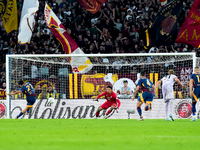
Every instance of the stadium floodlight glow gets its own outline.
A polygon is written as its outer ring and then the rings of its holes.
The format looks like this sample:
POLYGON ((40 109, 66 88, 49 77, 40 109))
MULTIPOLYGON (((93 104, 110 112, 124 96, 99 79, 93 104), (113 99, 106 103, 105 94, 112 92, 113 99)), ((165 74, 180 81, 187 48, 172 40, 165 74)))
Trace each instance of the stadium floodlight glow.
MULTIPOLYGON (((134 84, 137 78, 137 73, 144 69, 148 73, 148 77, 152 80, 154 84, 160 79, 162 75, 166 74, 170 68, 174 69, 177 75, 181 71, 180 68, 182 67, 189 68, 193 69, 196 65, 200 65, 200 59, 196 57, 196 53, 122 53, 118 54, 63 54, 21 55, 6 55, 6 85, 7 89, 6 93, 9 93, 14 90, 19 90, 17 83, 20 79, 29 80, 31 79, 34 82, 41 82, 41 79, 45 80, 52 87, 54 92, 53 95, 57 100, 58 98, 65 99, 90 99, 96 96, 101 93, 103 88, 108 82, 112 85, 115 92, 121 91, 117 86, 121 86, 121 80, 123 81, 124 78, 129 79, 131 86, 134 84), (72 72, 69 57, 77 57, 78 60, 82 57, 88 57, 92 63, 93 67, 90 71, 80 76, 72 72), (95 85, 96 87, 92 84, 94 81, 92 80, 95 75, 95 81, 96 82, 102 82, 107 83, 104 85, 95 85), (101 77, 101 81, 96 79, 100 79, 101 77)), ((7 118, 11 118, 11 101, 15 99, 25 99, 26 97, 22 95, 10 96, 7 95, 7 118)), ((160 98, 160 89, 157 92, 157 97, 160 98)), ((47 89, 50 87, 41 85, 43 89, 47 89)), ((37 99, 42 99, 42 94, 41 96, 37 99)), ((37 84, 33 83, 36 88, 37 84)), ((86 65, 84 64, 76 64, 79 65, 86 65)))

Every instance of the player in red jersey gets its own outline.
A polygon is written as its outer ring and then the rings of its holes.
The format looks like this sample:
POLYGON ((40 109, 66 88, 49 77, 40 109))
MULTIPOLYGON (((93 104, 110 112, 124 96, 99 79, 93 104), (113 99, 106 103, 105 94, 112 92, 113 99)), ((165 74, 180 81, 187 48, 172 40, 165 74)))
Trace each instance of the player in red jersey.
POLYGON ((106 91, 99 95, 98 95, 96 99, 94 99, 94 101, 98 101, 99 98, 103 96, 105 96, 105 98, 107 101, 101 105, 99 109, 98 109, 96 113, 96 117, 99 117, 100 111, 105 110, 103 109, 108 109, 110 106, 110 110, 107 111, 106 116, 103 117, 106 119, 108 115, 112 112, 113 109, 116 109, 116 112, 118 112, 118 108, 120 107, 121 103, 119 100, 118 98, 117 100, 117 95, 116 93, 112 91, 112 87, 110 86, 109 85, 106 89, 106 91))

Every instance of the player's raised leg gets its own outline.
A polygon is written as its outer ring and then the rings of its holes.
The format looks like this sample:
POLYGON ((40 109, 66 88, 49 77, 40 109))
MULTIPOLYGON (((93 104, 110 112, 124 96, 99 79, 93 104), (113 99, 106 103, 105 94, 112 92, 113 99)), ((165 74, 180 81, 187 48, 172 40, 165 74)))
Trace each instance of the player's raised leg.
POLYGON ((152 102, 148 101, 146 101, 145 105, 145 109, 144 107, 145 111, 150 111, 152 108, 152 102))
POLYGON ((145 110, 146 111, 150 111, 152 108, 152 103, 154 95, 153 94, 148 92, 144 92, 143 94, 142 92, 142 99, 140 99, 141 101, 145 103, 144 111, 145 110))

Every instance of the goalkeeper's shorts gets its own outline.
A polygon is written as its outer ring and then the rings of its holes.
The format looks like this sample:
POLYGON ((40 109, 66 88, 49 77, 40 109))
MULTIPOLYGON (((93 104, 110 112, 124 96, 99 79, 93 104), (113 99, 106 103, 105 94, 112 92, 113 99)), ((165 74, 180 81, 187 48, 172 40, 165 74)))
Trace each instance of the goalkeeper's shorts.
POLYGON ((100 106, 104 109, 110 108, 108 107, 115 106, 116 108, 117 104, 118 103, 114 103, 112 102, 107 101, 100 106))

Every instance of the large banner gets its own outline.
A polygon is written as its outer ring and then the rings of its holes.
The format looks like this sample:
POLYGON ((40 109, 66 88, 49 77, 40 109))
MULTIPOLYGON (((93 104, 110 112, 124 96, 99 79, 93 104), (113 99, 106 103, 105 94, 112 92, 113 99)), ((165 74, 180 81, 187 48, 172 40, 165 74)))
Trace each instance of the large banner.
POLYGON ((16 0, 1 0, 0 3, 0 16, 3 22, 4 27, 7 33, 9 33, 13 30, 17 30, 18 28, 18 19, 17 4, 16 0))
POLYGON ((164 45, 170 45, 174 44, 175 41, 178 34, 177 25, 178 19, 181 15, 182 10, 183 6, 183 1, 185 0, 174 0, 172 1, 160 9, 155 18, 153 21, 153 22, 149 29, 146 30, 146 36, 147 46, 152 46, 157 45, 155 46, 164 45))
POLYGON ((187 82, 189 82, 191 74, 192 74, 192 67, 178 67, 177 70, 178 68, 177 73, 178 71, 178 75, 177 75, 182 84, 187 84, 187 82))
MULTIPOLYGON (((114 74, 110 73, 104 74, 106 73, 98 73, 96 74, 70 74, 69 77, 69 98, 72 99, 77 99, 81 98, 88 99, 94 98, 98 95, 106 90, 106 88, 108 85, 113 86, 113 89, 116 93, 120 91, 121 87, 123 87, 123 81, 126 80, 128 81, 128 86, 131 87, 132 93, 134 92, 135 88, 136 87, 135 82, 138 78, 137 74, 135 73, 132 74, 128 73, 120 73, 114 74)), ((153 73, 151 73, 151 74, 153 78, 153 73)))
MULTIPOLYGON (((65 100, 55 100, 54 104, 50 104, 47 100, 37 100, 29 115, 25 115, 21 118, 26 119, 78 119, 83 118, 90 119, 95 118, 95 112, 99 107, 105 100, 103 99, 98 102, 94 101, 91 99, 86 99, 83 101, 82 99, 74 100, 68 100, 70 99, 65 100)), ((188 119, 192 117, 192 108, 191 99, 175 99, 174 102, 173 114, 175 119, 188 119)), ((111 119, 127 119, 129 114, 127 112, 128 109, 132 109, 136 112, 134 114, 130 114, 130 119, 138 119, 139 117, 136 107, 137 100, 133 101, 129 99, 122 99, 121 102, 121 106, 117 114, 114 110, 109 117, 111 119)), ((153 102, 153 107, 151 111, 144 111, 143 105, 142 107, 144 119, 164 119, 165 117, 164 103, 162 99, 155 99, 153 102)), ((26 104, 26 100, 11 100, 11 117, 14 118, 25 108, 26 104)), ((6 100, 0 100, 0 118, 6 118, 6 100)), ((197 113, 199 119, 200 112, 199 101, 197 104, 197 113)), ((107 110, 105 110, 100 113, 100 117, 104 116, 107 110)))
POLYGON ((176 39, 176 43, 189 44, 196 48, 198 48, 200 44, 200 26, 199 19, 200 21, 200 10, 199 12, 200 4, 200 0, 195 0, 191 8, 185 21, 181 27, 177 37, 176 39))

